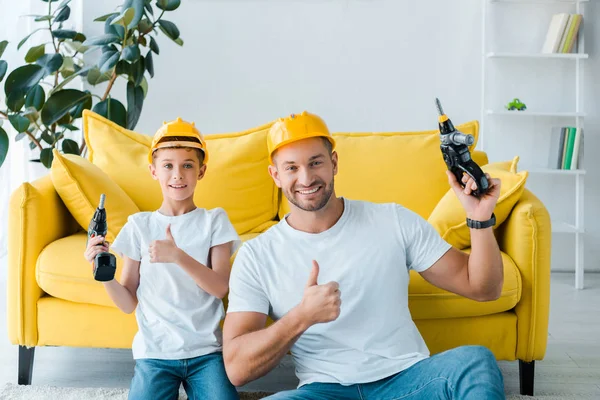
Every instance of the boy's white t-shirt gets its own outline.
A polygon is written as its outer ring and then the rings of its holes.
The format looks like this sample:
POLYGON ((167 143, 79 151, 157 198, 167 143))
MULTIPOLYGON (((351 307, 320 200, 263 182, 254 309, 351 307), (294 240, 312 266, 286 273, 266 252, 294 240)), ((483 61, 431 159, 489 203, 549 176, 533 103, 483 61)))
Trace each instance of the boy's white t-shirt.
POLYGON ((408 306, 409 270, 424 271, 444 255, 451 247, 434 229, 431 225, 417 214, 397 204, 380 204, 344 199, 344 211, 337 223, 325 232, 313 234, 296 230, 289 225, 285 218, 266 232, 242 245, 235 259, 230 279, 229 303, 227 312, 257 312, 267 314, 276 321, 301 302, 314 258, 319 264, 318 285, 333 281, 338 282, 342 300, 341 313, 335 321, 313 325, 299 337, 291 349, 300 386, 314 382, 331 382, 345 385, 371 382, 393 375, 428 357, 429 351, 411 317, 408 306))
POLYGON ((138 301, 136 316, 139 329, 132 343, 133 358, 182 359, 196 357, 222 350, 222 337, 219 324, 224 315, 224 308, 221 300, 200 288, 189 274, 175 263, 150 263, 149 258, 149 247, 152 241, 166 239, 166 230, 168 223, 176 245, 200 263, 207 266, 210 247, 233 241, 232 255, 242 243, 223 208, 210 209, 197 208, 181 216, 167 216, 157 212, 142 212, 131 215, 111 246, 114 251, 140 262, 140 282, 136 293, 138 301))

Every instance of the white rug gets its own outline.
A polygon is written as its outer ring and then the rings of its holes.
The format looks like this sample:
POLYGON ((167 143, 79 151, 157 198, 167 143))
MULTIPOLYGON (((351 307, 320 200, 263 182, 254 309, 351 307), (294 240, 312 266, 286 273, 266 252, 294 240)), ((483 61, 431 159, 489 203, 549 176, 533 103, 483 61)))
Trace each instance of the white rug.
MULTIPOLYGON (((128 389, 102 388, 67 388, 48 386, 20 386, 12 383, 8 383, 0 389, 0 400, 107 400, 127 400, 128 389)), ((554 396, 536 396, 532 397, 515 395, 507 396, 507 400, 531 400, 535 399, 544 400, 593 400, 592 395, 554 396)), ((249 393, 241 393, 241 399, 261 399, 265 395, 258 393, 249 393)), ((179 400, 184 400, 187 398, 182 390, 180 393, 179 400)))

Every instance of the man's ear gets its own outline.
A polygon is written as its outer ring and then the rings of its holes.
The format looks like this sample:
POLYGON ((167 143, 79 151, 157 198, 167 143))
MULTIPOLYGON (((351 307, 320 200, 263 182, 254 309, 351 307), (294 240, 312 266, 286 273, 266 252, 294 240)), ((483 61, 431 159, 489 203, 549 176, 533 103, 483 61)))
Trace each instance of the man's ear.
POLYGON ((269 165, 268 168, 269 173, 270 175, 273 179, 275 183, 278 188, 281 188, 281 183, 279 177, 279 173, 277 167, 273 165, 269 165))
POLYGON ((156 168, 152 162, 148 167, 152 178, 155 180, 158 180, 158 177, 156 175, 156 168))
POLYGON ((203 164, 200 168, 198 176, 198 180, 201 180, 205 174, 206 173, 207 165, 208 164, 203 164))
POLYGON ((333 165, 333 172, 334 176, 337 175, 338 169, 338 156, 337 152, 334 151, 331 157, 333 165))

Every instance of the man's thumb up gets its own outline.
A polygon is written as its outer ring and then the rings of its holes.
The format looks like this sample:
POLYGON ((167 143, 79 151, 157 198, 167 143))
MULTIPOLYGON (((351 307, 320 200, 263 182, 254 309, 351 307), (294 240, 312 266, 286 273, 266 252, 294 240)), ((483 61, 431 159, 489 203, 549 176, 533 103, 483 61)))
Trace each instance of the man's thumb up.
POLYGON ((306 285, 308 287, 318 285, 317 280, 319 272, 319 266, 317 262, 318 261, 313 260, 313 264, 312 269, 310 273, 308 281, 306 285))
POLYGON ((171 224, 168 224, 166 230, 166 239, 174 242, 174 239, 171 232, 170 225, 171 224))

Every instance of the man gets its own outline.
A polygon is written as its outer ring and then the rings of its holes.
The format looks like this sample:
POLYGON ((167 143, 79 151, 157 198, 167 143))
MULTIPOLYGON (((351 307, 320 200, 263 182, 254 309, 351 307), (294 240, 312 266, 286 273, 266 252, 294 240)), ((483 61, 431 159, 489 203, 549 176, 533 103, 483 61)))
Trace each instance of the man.
POLYGON ((305 112, 278 120, 270 129, 267 140, 271 163, 269 173, 290 202, 291 212, 274 227, 241 247, 234 263, 230 280, 229 306, 224 326, 224 359, 227 373, 233 385, 240 386, 269 373, 290 349, 300 382, 298 389, 276 393, 272 399, 504 399, 503 378, 492 353, 482 346, 464 346, 431 356, 411 317, 408 307, 409 269, 414 269, 433 285, 478 301, 487 301, 499 298, 503 282, 503 267, 500 252, 492 230, 494 209, 500 192, 500 180, 489 178, 491 191, 479 199, 469 194, 476 188, 475 181, 464 178, 465 188, 448 172, 448 179, 471 220, 480 221, 480 229, 471 229, 472 250, 470 255, 453 248, 419 215, 397 204, 378 204, 339 198, 335 195, 334 182, 338 164, 335 142, 323 120, 315 115, 305 112), (265 329, 267 314, 276 322, 265 329))

